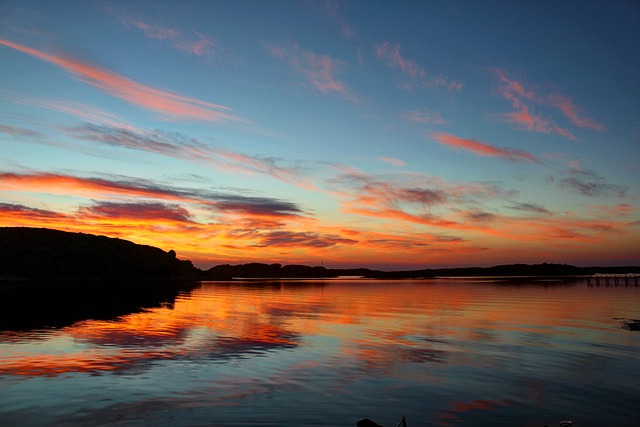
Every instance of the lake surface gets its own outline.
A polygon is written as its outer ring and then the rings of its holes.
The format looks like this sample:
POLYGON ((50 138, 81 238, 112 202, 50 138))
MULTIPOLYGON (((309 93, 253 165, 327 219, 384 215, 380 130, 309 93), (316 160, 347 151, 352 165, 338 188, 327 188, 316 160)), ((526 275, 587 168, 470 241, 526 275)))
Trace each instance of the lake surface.
POLYGON ((406 415, 409 426, 557 426, 563 420, 572 420, 575 426, 638 426, 640 421, 640 332, 624 329, 623 319, 640 319, 640 286, 588 286, 586 281, 497 281, 483 278, 404 281, 338 280, 205 282, 185 289, 134 293, 134 299, 121 289, 118 295, 102 288, 7 293, 2 300, 4 317, 0 323, 0 426, 353 426, 363 417, 393 427, 406 415))

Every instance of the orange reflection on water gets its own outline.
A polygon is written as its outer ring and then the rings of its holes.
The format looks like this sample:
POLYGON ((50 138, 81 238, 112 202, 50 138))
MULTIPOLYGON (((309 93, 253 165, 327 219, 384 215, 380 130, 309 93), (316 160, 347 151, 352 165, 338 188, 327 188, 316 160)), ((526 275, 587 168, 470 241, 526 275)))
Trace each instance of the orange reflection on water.
MULTIPOLYGON (((53 351, 41 352, 41 346, 14 344, 0 359, 0 374, 39 376, 79 372, 97 373, 128 369, 175 358, 208 359, 249 356, 255 354, 304 346, 305 337, 331 337, 331 355, 358 364, 364 372, 404 375, 395 369, 406 364, 459 365, 478 366, 479 362, 456 344, 463 341, 518 345, 523 340, 536 340, 529 345, 549 346, 555 337, 564 334, 602 334, 605 342, 608 328, 596 326, 600 320, 626 316, 624 310, 633 311, 637 299, 630 298, 627 306, 608 299, 606 290, 556 285, 541 295, 539 286, 504 286, 499 288, 471 283, 440 281, 377 282, 373 281, 327 281, 291 283, 230 283, 205 284, 188 296, 179 297, 172 307, 162 307, 122 316, 113 321, 86 320, 60 330, 67 339, 53 351), (587 312, 596 324, 587 329, 581 323, 587 312), (567 299, 574 301, 568 307, 567 299)), ((0 346, 16 340, 15 333, 0 336, 0 346)))

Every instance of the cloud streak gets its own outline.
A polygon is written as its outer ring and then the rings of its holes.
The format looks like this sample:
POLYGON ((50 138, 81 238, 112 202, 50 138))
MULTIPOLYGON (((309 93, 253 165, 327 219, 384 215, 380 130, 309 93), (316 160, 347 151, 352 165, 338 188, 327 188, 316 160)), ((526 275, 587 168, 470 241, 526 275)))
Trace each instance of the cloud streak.
POLYGON ((158 113, 169 119, 178 120, 211 122, 230 121, 242 122, 243 120, 229 112, 230 108, 182 95, 162 89, 144 85, 103 67, 69 57, 54 55, 0 38, 0 44, 32 56, 41 60, 55 65, 73 74, 81 81, 97 88, 110 95, 142 108, 158 113))
POLYGON ((145 223, 149 221, 157 222, 162 221, 166 221, 180 223, 192 223, 191 216, 188 210, 178 205, 154 202, 111 202, 106 201, 97 203, 87 207, 83 207, 79 209, 79 215, 87 219, 91 218, 127 220, 139 221, 145 223))
POLYGON ((494 198, 498 195, 506 195, 499 188, 486 184, 451 185, 434 178, 419 174, 403 174, 385 179, 365 174, 358 171, 343 168, 341 174, 329 182, 337 196, 343 200, 343 210, 352 214, 377 218, 382 220, 397 221, 444 228, 459 229, 474 229, 458 220, 453 212, 478 197, 486 200, 494 198))
POLYGON ((174 48, 182 52, 198 56, 213 56, 219 48, 218 44, 210 37, 204 34, 193 31, 192 37, 186 35, 178 29, 165 27, 157 24, 144 21, 128 14, 123 14, 119 15, 120 22, 125 26, 143 31, 147 38, 168 42, 174 48))
POLYGON ((539 108, 544 105, 560 111, 574 126, 600 131, 604 130, 604 126, 592 118, 583 115, 571 98, 555 93, 542 95, 530 88, 526 88, 523 83, 510 78, 504 70, 494 69, 501 83, 497 90, 501 96, 510 101, 514 111, 503 115, 508 121, 521 125, 523 129, 543 133, 560 135, 570 140, 578 140, 570 130, 559 126, 550 120, 541 117, 537 114, 531 112, 531 108, 539 108))
POLYGON ((472 139, 461 138, 454 135, 441 133, 434 133, 430 135, 440 144, 454 149, 461 149, 480 156, 504 158, 513 161, 521 161, 538 162, 537 158, 533 155, 525 151, 508 149, 485 143, 472 139))
POLYGON ((537 214, 546 215, 552 215, 552 212, 551 212, 543 206, 538 204, 528 203, 513 203, 508 207, 515 210, 537 214))
POLYGON ((420 111, 414 110, 405 113, 403 117, 408 120, 417 123, 422 123, 434 125, 442 125, 447 123, 441 116, 438 112, 429 110, 430 109, 424 109, 424 111, 420 111))
POLYGON ((295 45, 290 47, 279 45, 265 43, 264 46, 268 53, 277 58, 285 62, 297 73, 305 77, 310 84, 318 91, 324 94, 336 94, 355 101, 355 97, 350 91, 345 84, 337 79, 336 75, 339 69, 344 66, 344 62, 333 58, 327 55, 318 54, 295 45))
POLYGON ((0 133, 16 137, 37 138, 41 138, 43 135, 40 133, 26 128, 8 125, 0 125, 0 133))
POLYGON ((352 245, 358 243, 356 240, 345 238, 337 235, 333 235, 309 232, 275 231, 262 234, 260 238, 261 242, 260 246, 269 247, 273 246, 280 247, 291 247, 295 248, 302 247, 325 248, 340 245, 352 245))
MULTIPOLYGON (((254 197, 218 192, 214 192, 191 188, 184 188, 162 185, 150 181, 130 178, 124 179, 109 179, 94 177, 78 177, 70 175, 38 172, 20 174, 16 173, 0 173, 0 190, 28 192, 39 192, 52 194, 73 195, 106 201, 111 201, 115 198, 127 198, 142 199, 176 203, 187 203, 210 208, 214 211, 232 213, 254 214, 258 216, 285 217, 298 217, 304 214, 303 210, 294 203, 267 197, 254 197)), ((113 207, 118 205, 109 205, 113 207)))
POLYGON ((424 86, 443 87, 449 90, 459 90, 463 87, 461 83, 447 79, 441 76, 435 77, 428 77, 426 69, 420 66, 412 60, 403 56, 401 52, 401 47, 399 43, 394 44, 388 41, 384 41, 383 43, 375 47, 376 57, 380 60, 385 62, 389 67, 400 70, 403 74, 409 78, 409 82, 404 85, 407 89, 417 84, 424 86))
POLYGON ((282 166, 280 160, 272 157, 253 156, 223 148, 213 148, 204 142, 177 132, 167 132, 159 130, 152 131, 139 129, 130 126, 86 124, 66 128, 66 132, 71 136, 77 139, 122 148, 151 152, 157 154, 186 160, 202 162, 214 168, 225 171, 248 174, 260 174, 272 177, 293 185, 308 189, 316 189, 313 185, 305 179, 297 169, 282 166))
POLYGON ((581 114, 577 106, 574 104, 572 99, 561 95, 550 95, 547 102, 551 105, 559 109, 569 120, 573 124, 579 127, 585 128, 589 128, 600 131, 604 130, 604 126, 590 117, 581 116, 581 114))
POLYGON ((591 197, 611 196, 615 197, 624 198, 627 196, 627 188, 619 185, 607 183, 604 178, 593 172, 584 170, 571 169, 565 177, 558 180, 552 176, 547 179, 555 183, 562 188, 567 188, 584 196, 591 197))

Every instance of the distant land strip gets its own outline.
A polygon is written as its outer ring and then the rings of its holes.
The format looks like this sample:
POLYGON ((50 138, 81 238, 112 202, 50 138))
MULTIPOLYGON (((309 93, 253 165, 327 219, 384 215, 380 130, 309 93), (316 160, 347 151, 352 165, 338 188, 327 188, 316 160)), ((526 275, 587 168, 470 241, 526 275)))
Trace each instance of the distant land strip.
POLYGON ((516 264, 481 267, 449 268, 396 271, 383 271, 364 268, 342 269, 331 269, 320 266, 290 265, 255 263, 235 265, 223 264, 204 270, 195 267, 191 261, 178 259, 174 250, 165 251, 157 247, 136 244, 123 239, 42 228, 14 227, 0 227, 0 281, 67 280, 151 279, 184 280, 230 280, 238 278, 331 278, 346 276, 381 279, 415 279, 441 277, 479 277, 581 276, 599 273, 612 274, 640 273, 640 266, 592 267, 580 267, 564 264, 516 264))

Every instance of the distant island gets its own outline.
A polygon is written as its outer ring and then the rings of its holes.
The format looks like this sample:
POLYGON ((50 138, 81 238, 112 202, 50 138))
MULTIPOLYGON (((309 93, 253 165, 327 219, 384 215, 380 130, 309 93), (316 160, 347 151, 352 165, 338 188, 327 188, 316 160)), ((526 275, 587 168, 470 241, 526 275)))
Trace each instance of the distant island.
POLYGON ((219 265, 204 271, 195 267, 191 261, 178 259, 174 250, 165 251, 157 247, 136 244, 123 239, 42 228, 12 227, 1 227, 0 232, 0 281, 116 279, 174 279, 197 280, 229 280, 235 278, 334 278, 342 276, 352 276, 381 279, 408 279, 463 276, 575 276, 599 273, 640 273, 640 266, 610 267, 580 267, 564 264, 517 264, 481 267, 409 270, 405 271, 382 271, 365 268, 343 269, 330 269, 320 266, 290 265, 255 263, 235 265, 219 265))

